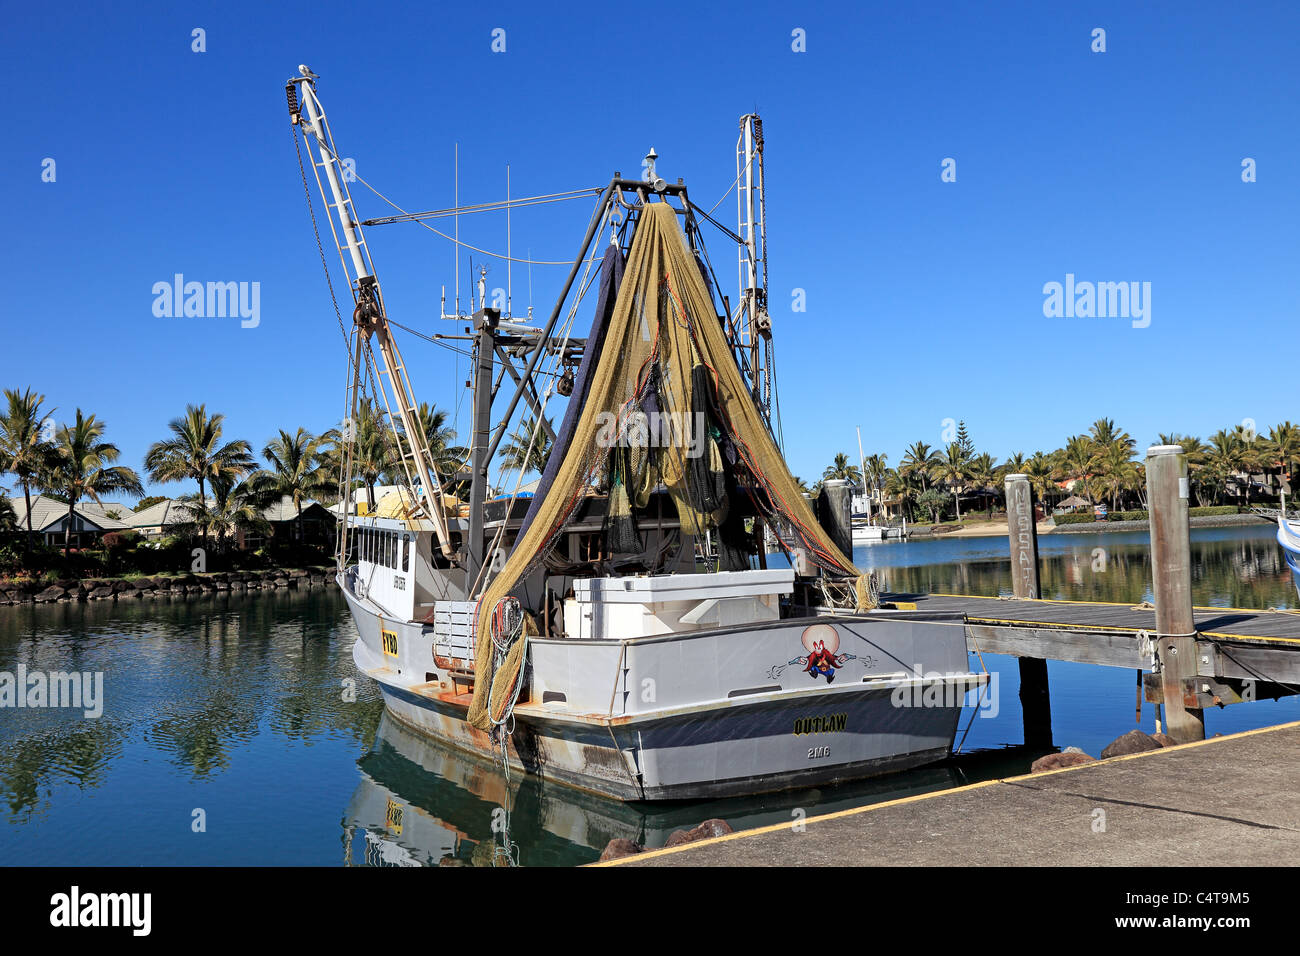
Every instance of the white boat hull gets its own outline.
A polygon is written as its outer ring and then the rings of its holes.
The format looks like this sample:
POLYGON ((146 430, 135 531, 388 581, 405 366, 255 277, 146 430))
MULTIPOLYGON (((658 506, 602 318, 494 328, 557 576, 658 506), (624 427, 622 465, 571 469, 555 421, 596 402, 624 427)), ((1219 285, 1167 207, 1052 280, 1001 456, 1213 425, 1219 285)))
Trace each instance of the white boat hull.
MULTIPOLYGON (((625 801, 695 799, 763 792, 861 778, 938 761, 949 755, 965 695, 984 679, 968 670, 962 625, 892 615, 780 620, 772 623, 620 640, 529 639, 529 689, 516 707, 508 757, 515 768, 625 801), (813 673, 805 661, 801 636, 810 627, 833 627, 844 659, 813 673)), ((391 715, 415 730, 481 755, 495 752, 490 738, 465 722, 468 690, 432 658, 432 625, 392 621, 344 588, 360 637, 353 650, 357 668, 378 682, 391 715), (380 630, 396 636, 396 655, 386 653, 380 630)))

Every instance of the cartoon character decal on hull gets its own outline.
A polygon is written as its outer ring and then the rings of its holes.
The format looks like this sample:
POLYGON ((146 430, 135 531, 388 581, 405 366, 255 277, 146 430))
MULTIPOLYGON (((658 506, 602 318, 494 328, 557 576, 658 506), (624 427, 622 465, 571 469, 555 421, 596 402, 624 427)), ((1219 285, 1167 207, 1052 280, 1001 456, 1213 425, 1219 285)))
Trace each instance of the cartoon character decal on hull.
POLYGON ((836 672, 849 661, 859 659, 856 655, 838 653, 840 642, 839 633, 834 626, 827 624, 816 624, 803 629, 801 640, 806 654, 770 668, 768 672, 769 679, 778 680, 787 667, 797 664, 801 665, 803 671, 815 680, 824 676, 828 684, 833 682, 836 672))

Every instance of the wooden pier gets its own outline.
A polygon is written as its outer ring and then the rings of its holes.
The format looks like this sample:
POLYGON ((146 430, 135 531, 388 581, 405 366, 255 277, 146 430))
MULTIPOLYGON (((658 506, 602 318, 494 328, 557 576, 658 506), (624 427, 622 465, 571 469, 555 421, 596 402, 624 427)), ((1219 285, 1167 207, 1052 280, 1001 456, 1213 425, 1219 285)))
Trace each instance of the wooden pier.
POLYGON ((944 594, 883 594, 882 608, 964 615, 970 652, 1018 657, 1026 745, 1051 746, 1051 713, 1046 661, 1051 660, 1144 670, 1145 700, 1163 707, 1163 730, 1180 743, 1204 739, 1204 709, 1300 694, 1300 613, 1294 611, 1196 607, 1191 602, 1190 546, 1185 455, 1179 446, 1152 446, 1146 460, 1148 495, 1150 501, 1154 605, 1043 600, 1039 596, 1038 556, 1032 490, 1024 475, 1007 475, 1008 528, 1013 585, 1012 597, 982 597, 944 594))
MULTIPOLYGON (((1137 605, 1093 602, 1000 598, 942 594, 883 594, 881 607, 965 614, 971 652, 1056 660, 1133 669, 1150 670, 1157 632, 1154 607, 1137 605)), ((1282 688, 1281 684, 1300 684, 1300 612, 1203 607, 1192 609, 1197 636, 1197 676, 1277 683, 1281 694, 1295 693, 1300 687, 1282 688)), ((1255 695, 1272 698, 1272 692, 1255 695)))

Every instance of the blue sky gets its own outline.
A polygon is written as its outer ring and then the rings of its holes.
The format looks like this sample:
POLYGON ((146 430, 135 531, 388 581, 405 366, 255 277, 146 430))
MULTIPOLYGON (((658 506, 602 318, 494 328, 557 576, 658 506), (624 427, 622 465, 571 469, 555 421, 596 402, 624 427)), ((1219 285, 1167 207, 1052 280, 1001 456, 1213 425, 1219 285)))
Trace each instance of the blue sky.
MULTIPOLYGON (((10 220, 2 249, 6 294, 0 385, 41 390, 62 422, 78 406, 99 415, 133 467, 189 401, 226 413, 228 434, 261 446, 279 427, 325 429, 341 416, 344 357, 306 211, 282 89, 300 62, 314 68, 341 153, 375 186, 410 210, 451 206, 454 144, 459 143, 462 203, 503 199, 508 162, 515 196, 602 185, 616 169, 634 174, 652 144, 666 178, 684 177, 696 201, 710 208, 732 181, 738 116, 759 110, 768 138, 770 289, 788 458, 795 473, 814 478, 838 450, 856 455, 855 427, 895 465, 909 442, 941 443, 944 419, 965 419, 979 451, 1049 450, 1108 415, 1145 445, 1161 430, 1206 434, 1250 418, 1262 428, 1300 415, 1290 375, 1297 305, 1300 13, 1289 3, 654 4, 648 13, 594 4, 554 11, 535 5, 231 4, 62 7, 11 4, 0 45, 5 143, 0 159, 10 220), (1127 318, 1045 318, 1043 286, 1070 273, 1079 281, 1151 283, 1151 325, 1135 329, 1127 318), (152 286, 179 273, 189 280, 260 282, 260 321, 154 317, 152 286), (957 182, 941 182, 941 161, 956 159, 957 182), (492 29, 506 29, 506 53, 491 52, 492 29), (1257 161, 1257 182, 1241 182, 1243 158, 1257 161), (793 289, 806 290, 807 312, 791 312, 793 289), (193 28, 206 31, 206 53, 191 51, 193 28), (793 29, 806 30, 806 52, 791 51, 793 29), (1096 27, 1106 30, 1106 52, 1091 52, 1096 27), (42 182, 44 159, 55 159, 56 181, 42 182)), ((417 226, 401 223, 367 232, 392 318, 427 331, 454 331, 438 318, 440 288, 454 285, 452 246, 417 226)), ((573 257, 591 206, 584 201, 518 211, 512 220, 515 255, 555 261, 573 257)), ((414 340, 403 345, 419 397, 459 411, 462 437, 468 437, 464 359, 414 340)), ((505 216, 463 217, 463 240, 504 252, 505 216)), ((534 266, 532 304, 545 315, 565 270, 534 266)), ((734 284, 733 252, 717 234, 709 245, 724 285, 734 284)), ((383 216, 388 207, 357 183, 353 191, 362 217, 383 216)), ((513 268, 515 312, 528 305, 528 270, 513 268)), ((506 284, 506 264, 491 262, 490 286, 506 284)))

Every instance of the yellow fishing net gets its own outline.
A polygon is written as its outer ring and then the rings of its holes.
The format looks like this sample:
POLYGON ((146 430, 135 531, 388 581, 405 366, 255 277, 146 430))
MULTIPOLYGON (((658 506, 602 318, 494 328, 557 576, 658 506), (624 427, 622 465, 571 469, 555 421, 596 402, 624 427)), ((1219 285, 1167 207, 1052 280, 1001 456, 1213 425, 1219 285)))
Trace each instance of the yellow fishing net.
MULTIPOLYGON (((692 395, 693 381, 710 383, 709 404, 718 411, 741 468, 753 479, 755 501, 767 514, 779 514, 813 562, 835 576, 855 579, 858 608, 870 607, 862 575, 822 530, 768 431, 734 359, 693 254, 688 250, 673 207, 663 202, 647 204, 642 211, 600 356, 594 367, 588 397, 551 488, 502 569, 488 587, 479 604, 476 651, 476 682, 467 720, 485 732, 507 712, 519 676, 526 640, 517 638, 493 674, 496 644, 493 638, 493 610, 525 576, 564 525, 617 438, 617 423, 646 391, 647 380, 653 374, 660 415, 681 424, 680 434, 694 434, 696 442, 681 441, 656 447, 657 472, 676 504, 683 534, 699 534, 722 518, 719 513, 701 511, 687 479, 694 458, 704 456, 713 469, 719 466, 717 446, 690 429, 692 409, 704 397, 692 395)), ((632 490, 643 503, 644 488, 632 490)))

